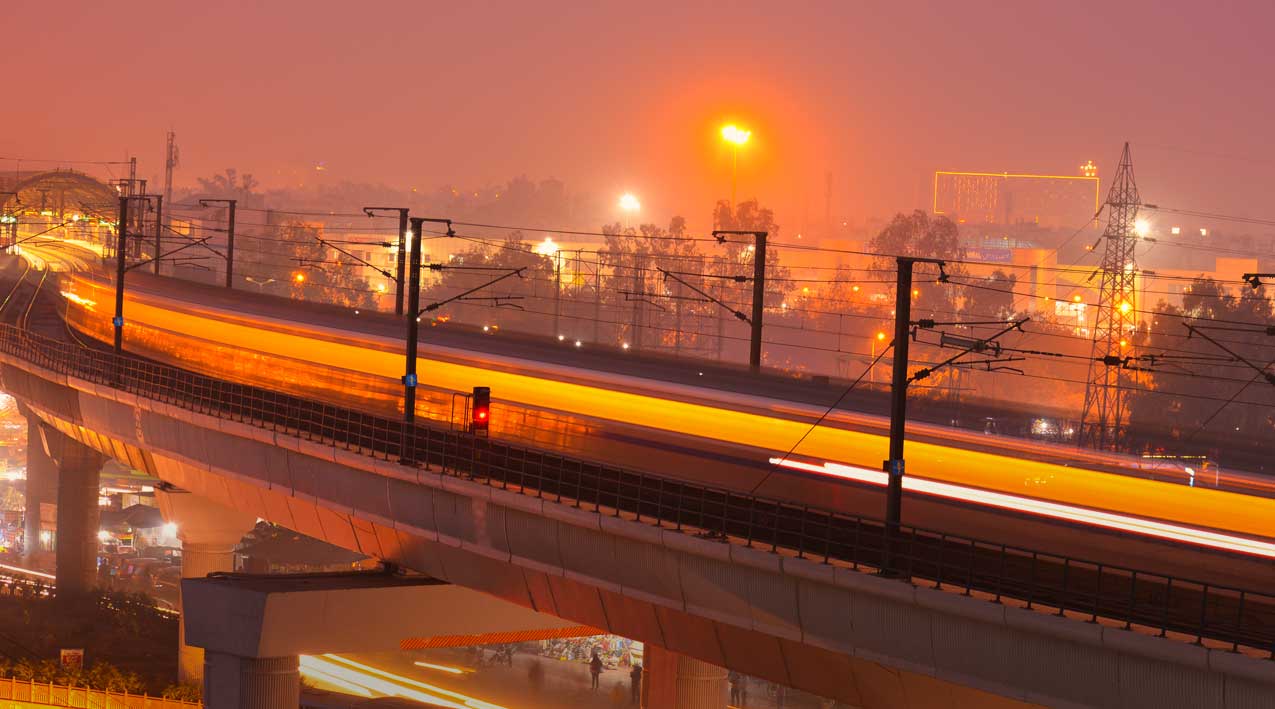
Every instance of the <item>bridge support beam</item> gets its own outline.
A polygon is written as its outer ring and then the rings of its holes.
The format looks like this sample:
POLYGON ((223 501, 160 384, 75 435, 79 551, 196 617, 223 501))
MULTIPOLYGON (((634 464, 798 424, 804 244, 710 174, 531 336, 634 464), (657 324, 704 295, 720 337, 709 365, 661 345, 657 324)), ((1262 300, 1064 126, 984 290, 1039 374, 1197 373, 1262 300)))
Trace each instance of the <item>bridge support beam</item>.
POLYGON ((299 657, 295 655, 279 657, 247 658, 210 650, 205 657, 203 693, 203 703, 209 709, 295 709, 300 704, 300 686, 299 657))
POLYGON ((647 643, 644 650, 644 681, 642 707, 653 709, 667 707, 673 709, 725 709, 728 705, 729 694, 728 673, 726 669, 679 654, 647 643))
POLYGON ((41 538, 42 505, 46 503, 56 504, 58 482, 57 465, 48 455, 44 448, 40 431, 41 423, 39 418, 28 410, 24 412, 27 420, 28 434, 24 522, 24 563, 31 568, 42 568, 49 560, 50 547, 41 538))
MULTIPOLYGON (((203 578, 212 573, 234 571, 234 548, 255 525, 256 517, 223 506, 205 498, 181 490, 156 490, 157 501, 165 520, 177 526, 177 535, 182 543, 182 578, 203 578)), ((183 682, 200 683, 204 677, 206 664, 203 648, 186 644, 186 625, 184 614, 179 633, 179 679, 183 682)), ((185 601, 179 601, 179 610, 185 601)))
MULTIPOLYGON (((100 474, 105 456, 43 423, 38 428, 43 451, 57 466, 57 489, 56 588, 60 597, 72 596, 89 591, 96 586, 98 549, 100 474)), ((28 449, 33 447, 29 441, 28 449)))

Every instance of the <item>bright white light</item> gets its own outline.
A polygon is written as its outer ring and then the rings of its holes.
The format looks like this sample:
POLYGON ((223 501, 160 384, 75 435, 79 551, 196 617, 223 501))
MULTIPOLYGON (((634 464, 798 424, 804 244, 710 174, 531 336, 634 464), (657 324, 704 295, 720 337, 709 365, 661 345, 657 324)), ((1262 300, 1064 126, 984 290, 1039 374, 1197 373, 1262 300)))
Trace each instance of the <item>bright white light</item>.
POLYGON ((544 240, 536 245, 533 249, 533 253, 551 258, 559 249, 558 245, 553 240, 551 237, 546 236, 544 240))
POLYGON ((1181 232, 1181 228, 1176 226, 1172 227, 1171 228, 1171 234, 1174 235, 1179 235, 1181 232))
POLYGON ((626 212, 636 212, 640 210, 641 206, 640 202, 636 196, 630 193, 626 193, 619 198, 619 207, 626 212))
POLYGON ((622 344, 622 349, 625 350, 631 349, 629 343, 626 342, 622 344))
POLYGON ((1201 228, 1200 231, 1200 235, 1203 236, 1208 236, 1208 230, 1205 228, 1201 228))
POLYGON ((105 530, 99 530, 97 536, 100 542, 105 543, 110 541, 111 537, 109 532, 105 530))
POLYGON ((565 335, 560 334, 556 337, 560 341, 564 341, 565 339, 565 335))
POLYGON ((1140 237, 1146 237, 1151 232, 1151 226, 1149 222, 1142 219, 1135 220, 1134 230, 1136 235, 1140 237))
POLYGON ((582 341, 578 340, 576 340, 574 344, 578 348, 582 346, 582 341))
MULTIPOLYGON (((995 492, 922 478, 910 475, 903 478, 903 486, 905 490, 1042 516, 1180 542, 1275 559, 1275 544, 1243 537, 1175 524, 1004 493, 995 492)), ((861 467, 829 462, 816 464, 771 457, 771 464, 796 470, 882 486, 888 481, 886 473, 861 467)))
POLYGON ((721 135, 723 139, 738 146, 746 143, 749 139, 752 131, 743 129, 733 124, 721 127, 721 135))
POLYGON ((164 524, 162 530, 164 535, 170 537, 175 537, 177 533, 177 524, 169 522, 164 524))

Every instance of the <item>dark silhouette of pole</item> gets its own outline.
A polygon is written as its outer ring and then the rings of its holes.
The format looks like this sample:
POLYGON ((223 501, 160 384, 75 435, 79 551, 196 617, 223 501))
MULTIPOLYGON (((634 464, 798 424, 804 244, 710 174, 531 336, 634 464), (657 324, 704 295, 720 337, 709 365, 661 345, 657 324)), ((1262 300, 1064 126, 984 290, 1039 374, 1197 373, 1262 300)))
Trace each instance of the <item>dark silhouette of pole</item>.
POLYGON ((417 378, 417 353, 419 333, 421 246, 421 236, 424 218, 411 217, 411 250, 408 291, 406 365, 403 379, 404 389, 404 421, 414 422, 417 378))
POLYGON ((162 251, 163 200, 163 195, 156 196, 155 248, 155 254, 153 264, 153 272, 156 276, 160 274, 160 258, 162 251))
POLYGON ((199 199, 201 206, 208 206, 212 203, 222 203, 228 206, 227 246, 225 257, 226 261, 226 274, 225 287, 229 289, 233 288, 234 248, 234 243, 237 199, 199 199))
POLYGON ((410 217, 411 249, 410 264, 407 270, 408 287, 407 320, 407 336, 405 374, 403 378, 404 390, 404 422, 411 423, 415 418, 415 411, 417 376, 417 353, 419 337, 419 318, 421 313, 420 298, 423 223, 433 223, 446 224, 447 236, 453 236, 450 219, 410 217))
POLYGON ((888 473, 887 490, 886 518, 887 530, 891 537, 897 534, 901 519, 902 481, 904 473, 904 449, 910 336, 909 330, 914 259, 899 257, 897 261, 894 348, 891 395, 889 446, 889 457, 884 463, 884 470, 888 473))
POLYGON ((409 224, 409 208, 377 207, 364 207, 363 212, 372 218, 374 211, 392 211, 397 212, 399 217, 398 226, 397 249, 395 279, 395 314, 400 317, 404 311, 404 296, 406 257, 406 234, 409 224))
POLYGON ((766 252, 768 231, 737 230, 713 230, 712 235, 724 244, 726 235, 754 235, 754 263, 751 326, 749 360, 750 372, 759 373, 761 363, 765 284, 766 252))
POLYGON ((753 294, 750 341, 750 357, 749 362, 750 370, 755 373, 760 372, 762 348, 762 330, 764 306, 766 255, 767 232, 761 231, 756 233, 754 259, 753 294))
POLYGON ((119 220, 117 229, 115 309, 113 318, 114 336, 114 352, 118 355, 122 354, 123 330, 124 281, 126 270, 127 227, 129 216, 129 196, 120 196, 119 201, 119 220))
POLYGON ((918 262, 938 264, 941 270, 944 262, 936 259, 897 256, 895 324, 893 345, 894 351, 891 391, 891 410, 889 444, 889 458, 882 464, 887 476, 886 521, 882 569, 884 575, 897 575, 898 571, 893 568, 892 545, 898 535, 901 523, 902 482, 905 471, 904 454, 910 334, 911 319, 910 315, 914 266, 918 262))

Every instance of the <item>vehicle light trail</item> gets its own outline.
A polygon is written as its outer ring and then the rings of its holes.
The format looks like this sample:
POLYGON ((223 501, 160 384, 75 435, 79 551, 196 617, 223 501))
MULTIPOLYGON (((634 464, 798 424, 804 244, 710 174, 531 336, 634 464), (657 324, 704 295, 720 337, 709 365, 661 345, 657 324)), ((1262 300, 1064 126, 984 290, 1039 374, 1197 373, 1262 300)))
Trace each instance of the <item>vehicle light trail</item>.
MULTIPOLYGON (((809 419, 791 411, 798 405, 776 401, 761 407, 755 397, 443 346, 422 347, 419 369, 428 375, 421 383, 439 391, 468 391, 477 381, 499 393, 500 404, 521 413, 537 413, 534 446, 551 439, 559 452, 596 456, 598 451, 580 450, 572 429, 586 419, 639 428, 646 446, 697 445, 686 437, 747 447, 758 462, 788 448, 809 429, 809 419), (558 421, 557 413, 578 418, 558 421)), ((909 442, 909 469, 927 479, 1036 499, 1081 508, 1102 508, 1114 514, 1268 539, 1272 536, 1271 518, 1275 518, 1275 486, 1263 484, 1261 496, 1145 478, 1146 470, 1127 475, 1085 467, 1092 464, 1127 468, 1134 464, 1113 455, 1106 461, 1090 452, 1058 452, 1048 461, 1032 459, 1044 446, 1028 441, 984 437, 973 443, 969 434, 954 432, 949 440, 930 431, 928 439, 909 442)), ((345 372, 395 382, 403 368, 397 340, 335 328, 223 310, 162 295, 135 291, 127 294, 134 329, 129 336, 134 351, 211 374, 292 392, 299 377, 324 390, 318 395, 338 401, 369 396, 366 389, 346 386, 345 372)), ((879 432, 824 425, 811 433, 798 453, 809 458, 862 463, 883 460, 887 439, 879 432)), ((104 313, 89 311, 67 300, 69 322, 97 338, 110 340, 111 324, 104 313)), ((76 275, 68 288, 82 297, 100 302, 109 295, 106 284, 76 275)), ((525 424, 522 415, 494 419, 492 435, 517 441, 525 424)))
POLYGON ((413 664, 420 667, 446 672, 451 674, 460 675, 465 673, 465 670, 458 668, 439 665, 421 661, 415 661, 413 664))
MULTIPOLYGON (((906 475, 903 480, 904 490, 1014 511, 1023 512, 1066 521, 1097 526, 1184 543, 1275 559, 1275 544, 1247 538, 1130 516, 998 492, 989 491, 906 475)), ((770 462, 781 467, 884 487, 888 481, 886 472, 831 462, 816 464, 771 457, 770 462)))
POLYGON ((326 664, 311 656, 302 655, 300 659, 300 673, 304 676, 316 679, 350 693, 371 698, 374 694, 370 689, 354 681, 341 677, 326 669, 326 664))
POLYGON ((302 671, 327 681, 320 673, 383 695, 401 697, 451 709, 506 709, 505 707, 390 672, 334 654, 327 654, 320 656, 301 656, 302 671))
POLYGON ((50 580, 57 580, 55 575, 39 571, 0 563, 0 569, 38 577, 50 580))

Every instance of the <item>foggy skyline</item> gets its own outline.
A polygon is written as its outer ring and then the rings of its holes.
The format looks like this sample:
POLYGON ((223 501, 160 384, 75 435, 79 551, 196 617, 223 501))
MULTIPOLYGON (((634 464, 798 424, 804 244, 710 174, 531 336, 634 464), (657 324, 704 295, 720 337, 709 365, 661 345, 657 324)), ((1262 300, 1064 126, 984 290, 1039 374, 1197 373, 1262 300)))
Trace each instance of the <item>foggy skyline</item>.
POLYGON ((562 179, 572 193, 639 194, 646 221, 681 213, 702 226, 715 200, 730 196, 730 155, 716 131, 727 120, 751 127, 754 138, 739 155, 739 198, 759 198, 787 226, 822 219, 825 172, 834 174, 833 213, 862 218, 928 205, 933 170, 973 170, 1073 174, 1088 159, 1109 177, 1123 141, 1131 141, 1143 200, 1167 206, 1260 217, 1273 150, 1253 143, 1275 103, 1260 87, 1265 77, 1261 39, 1255 31, 1275 17, 1275 9, 1256 3, 1175 8, 1151 3, 1036 5, 906 3, 893 7, 824 3, 796 6, 777 16, 761 4, 662 3, 590 6, 481 3, 468 8, 389 1, 361 8, 356 20, 348 3, 98 6, 91 3, 18 1, 10 9, 11 29, 39 51, 8 52, 0 62, 12 83, 0 157, 112 160, 136 154, 143 178, 161 175, 164 131, 176 130, 183 157, 175 182, 183 186, 230 166, 255 175, 268 189, 312 181, 320 164, 323 178, 432 190, 444 184, 475 188, 520 176, 562 179))

